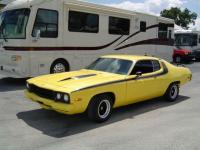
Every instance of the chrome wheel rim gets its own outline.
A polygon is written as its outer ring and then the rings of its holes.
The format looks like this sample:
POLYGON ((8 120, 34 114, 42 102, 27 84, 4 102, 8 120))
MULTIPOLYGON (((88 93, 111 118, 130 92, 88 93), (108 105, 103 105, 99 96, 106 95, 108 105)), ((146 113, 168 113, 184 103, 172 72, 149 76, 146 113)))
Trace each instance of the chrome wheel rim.
POLYGON ((56 73, 61 73, 66 71, 65 66, 61 63, 59 63, 55 65, 53 70, 55 74, 56 73))
POLYGON ((173 85, 175 86, 172 86, 170 92, 170 96, 172 99, 176 99, 176 98, 178 94, 178 89, 177 85, 173 85))
POLYGON ((106 119, 104 118, 108 117, 109 113, 110 113, 111 107, 109 100, 102 100, 100 104, 99 105, 98 110, 98 114, 101 119, 106 119))

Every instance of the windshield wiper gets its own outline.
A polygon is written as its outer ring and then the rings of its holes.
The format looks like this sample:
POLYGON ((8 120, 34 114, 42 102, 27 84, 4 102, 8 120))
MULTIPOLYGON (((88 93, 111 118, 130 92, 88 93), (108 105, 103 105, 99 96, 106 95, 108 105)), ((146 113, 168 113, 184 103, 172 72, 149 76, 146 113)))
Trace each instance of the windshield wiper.
POLYGON ((7 42, 9 41, 7 40, 4 33, 2 32, 1 31, 2 37, 6 43, 7 42))
POLYGON ((8 42, 8 39, 7 41, 6 36, 3 31, 4 29, 3 28, 3 24, 1 24, 0 29, 0 35, 2 35, 2 39, 3 38, 5 42, 8 42))

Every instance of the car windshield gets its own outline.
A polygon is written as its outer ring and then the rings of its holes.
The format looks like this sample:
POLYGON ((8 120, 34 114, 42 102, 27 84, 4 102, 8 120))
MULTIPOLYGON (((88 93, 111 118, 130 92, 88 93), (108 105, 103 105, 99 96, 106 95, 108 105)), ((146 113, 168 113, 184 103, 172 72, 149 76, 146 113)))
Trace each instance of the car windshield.
POLYGON ((26 28, 28 20, 30 13, 30 9, 23 8, 25 9, 20 9, 5 11, 0 14, 0 38, 9 39, 21 39, 26 38, 26 28))
POLYGON ((96 60, 96 61, 86 68, 86 69, 91 70, 101 71, 106 72, 118 74, 125 75, 127 75, 133 63, 132 61, 128 60, 119 59, 113 58, 100 58, 96 60))
POLYGON ((196 46, 197 44, 197 36, 198 38, 197 34, 193 34, 189 33, 187 34, 175 34, 175 46, 196 46))

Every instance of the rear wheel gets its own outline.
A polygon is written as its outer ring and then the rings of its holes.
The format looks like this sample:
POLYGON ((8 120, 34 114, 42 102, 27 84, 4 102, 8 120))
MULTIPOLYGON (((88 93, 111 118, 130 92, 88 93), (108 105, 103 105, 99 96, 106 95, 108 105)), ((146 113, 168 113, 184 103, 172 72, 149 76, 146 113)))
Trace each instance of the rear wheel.
POLYGON ((65 61, 61 59, 60 60, 56 60, 51 66, 50 71, 51 74, 58 73, 66 72, 69 71, 69 64, 65 61))
POLYGON ((176 101, 179 95, 179 87, 178 83, 172 83, 167 90, 165 94, 165 96, 166 100, 172 102, 176 101))
POLYGON ((112 111, 113 105, 113 101, 111 97, 107 95, 101 95, 94 97, 91 101, 88 107, 87 114, 88 114, 88 118, 93 121, 101 123, 101 122, 105 122, 106 121, 110 118, 112 111))

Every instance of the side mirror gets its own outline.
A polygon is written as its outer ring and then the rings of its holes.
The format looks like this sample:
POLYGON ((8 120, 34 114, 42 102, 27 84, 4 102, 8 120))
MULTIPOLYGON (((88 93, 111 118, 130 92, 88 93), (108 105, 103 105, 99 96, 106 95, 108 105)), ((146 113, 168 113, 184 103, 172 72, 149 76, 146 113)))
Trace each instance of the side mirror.
POLYGON ((41 31, 40 30, 36 30, 35 41, 38 41, 40 39, 41 31))
POLYGON ((136 76, 138 77, 142 76, 142 72, 141 71, 137 71, 139 72, 136 72, 136 76))

